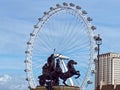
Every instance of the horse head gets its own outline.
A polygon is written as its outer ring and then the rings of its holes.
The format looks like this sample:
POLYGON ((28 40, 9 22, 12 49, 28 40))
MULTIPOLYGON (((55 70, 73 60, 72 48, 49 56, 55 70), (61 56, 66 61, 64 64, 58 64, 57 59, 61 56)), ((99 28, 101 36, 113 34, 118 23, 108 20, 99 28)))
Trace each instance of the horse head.
POLYGON ((67 65, 68 69, 73 68, 73 65, 76 65, 78 63, 76 61, 72 60, 70 60, 67 65))

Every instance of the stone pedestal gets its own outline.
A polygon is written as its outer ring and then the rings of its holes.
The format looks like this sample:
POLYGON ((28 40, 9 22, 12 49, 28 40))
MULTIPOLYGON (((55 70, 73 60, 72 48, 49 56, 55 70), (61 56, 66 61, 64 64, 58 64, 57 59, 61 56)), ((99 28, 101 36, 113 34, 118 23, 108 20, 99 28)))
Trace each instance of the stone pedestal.
MULTIPOLYGON (((80 88, 76 86, 53 86, 53 90, 80 90, 80 88)), ((36 87, 36 89, 30 89, 33 90, 47 90, 47 88, 43 86, 38 86, 40 87, 36 87)))

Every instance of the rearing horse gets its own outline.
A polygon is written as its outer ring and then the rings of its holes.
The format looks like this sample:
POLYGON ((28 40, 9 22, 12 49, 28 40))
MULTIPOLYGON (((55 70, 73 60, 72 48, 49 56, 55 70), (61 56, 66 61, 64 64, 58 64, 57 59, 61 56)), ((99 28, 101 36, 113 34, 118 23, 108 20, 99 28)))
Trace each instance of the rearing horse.
POLYGON ((75 70, 74 65, 76 65, 78 63, 73 60, 70 60, 67 65, 68 71, 64 73, 62 73, 60 74, 60 78, 63 79, 63 83, 67 86, 68 86, 65 82, 66 80, 74 75, 77 75, 77 77, 75 77, 76 79, 80 77, 80 72, 75 70))

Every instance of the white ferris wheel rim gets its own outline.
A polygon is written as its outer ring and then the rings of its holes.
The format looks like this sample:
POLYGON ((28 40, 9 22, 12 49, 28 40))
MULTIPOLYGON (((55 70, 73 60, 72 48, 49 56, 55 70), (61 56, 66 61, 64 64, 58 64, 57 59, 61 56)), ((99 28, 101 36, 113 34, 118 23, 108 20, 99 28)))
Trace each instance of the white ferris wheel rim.
POLYGON ((89 17, 86 17, 87 12, 85 10, 81 10, 81 7, 77 6, 75 8, 75 5, 71 3, 69 5, 66 3, 64 3, 63 6, 58 4, 55 6, 57 6, 56 8, 52 8, 51 6, 50 11, 46 12, 44 12, 44 14, 42 18, 39 18, 39 22, 35 25, 34 24, 34 29, 32 33, 30 35, 30 39, 27 43, 27 50, 25 51, 26 55, 26 57, 25 61, 26 67, 25 71, 27 76, 26 80, 28 81, 29 87, 30 88, 35 88, 36 86, 36 81, 35 83, 32 67, 32 53, 34 49, 34 43, 38 33, 39 33, 42 27, 44 26, 48 19, 58 12, 62 11, 63 10, 72 10, 75 14, 79 15, 82 20, 83 20, 86 25, 88 31, 90 43, 90 51, 89 62, 87 70, 86 69, 87 73, 85 75, 84 81, 82 83, 80 87, 82 88, 85 87, 86 84, 89 76, 91 72, 91 66, 93 62, 94 58, 94 37, 93 39, 94 35, 94 29, 96 29, 95 26, 92 25, 90 21, 91 21, 93 20, 89 17))

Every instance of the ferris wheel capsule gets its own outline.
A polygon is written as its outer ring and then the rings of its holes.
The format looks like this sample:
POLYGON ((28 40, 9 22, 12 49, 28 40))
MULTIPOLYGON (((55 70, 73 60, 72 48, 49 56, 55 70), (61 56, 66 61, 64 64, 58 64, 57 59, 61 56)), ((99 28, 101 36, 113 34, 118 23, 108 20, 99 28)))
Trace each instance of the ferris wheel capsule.
POLYGON ((35 34, 34 33, 30 33, 30 36, 35 36, 35 34))
POLYGON ((62 6, 60 4, 56 4, 57 8, 61 8, 62 6))
POLYGON ((40 28, 36 25, 34 25, 34 28, 40 28))
POLYGON ((50 7, 50 10, 53 11, 55 9, 52 7, 50 7))
POLYGON ((31 61, 26 59, 24 62, 25 63, 33 64, 32 63, 31 61))
POLYGON ((84 10, 83 9, 82 14, 86 14, 88 13, 84 10))
POLYGON ((68 6, 68 3, 64 2, 63 4, 64 6, 68 6))
POLYGON ((27 50, 26 49, 25 53, 28 54, 31 52, 27 50))
POLYGON ((88 17, 87 18, 88 21, 92 21, 92 18, 88 17))
POLYGON ((30 69, 25 69, 24 71, 26 72, 30 72, 30 69))
POLYGON ((90 79, 89 81, 88 79, 87 84, 92 84, 93 83, 90 79))
POLYGON ((31 90, 31 86, 29 86, 27 87, 31 90))
POLYGON ((26 80, 29 81, 30 81, 30 78, 27 77, 26 80))
POLYGON ((26 43, 29 45, 33 44, 29 41, 26 43))
POLYGON ((95 74, 96 72, 96 70, 92 70, 92 72, 90 73, 95 74))
POLYGON ((68 4, 73 7, 76 5, 72 3, 68 4))
POLYGON ((95 64, 97 62, 97 58, 95 58, 94 61, 95 64))
POLYGON ((94 30, 97 28, 95 26, 91 26, 91 29, 94 30))
POLYGON ((24 63, 28 63, 30 61, 26 60, 25 59, 24 63))
POLYGON ((97 36, 94 36, 94 40, 98 39, 97 38, 97 36))
POLYGON ((75 8, 80 10, 82 8, 79 6, 75 6, 77 7, 75 8))
POLYGON ((42 18, 38 18, 39 21, 42 21, 42 18))
POLYGON ((98 47, 95 47, 95 51, 97 52, 98 51, 98 47))
POLYGON ((44 15, 48 15, 49 13, 48 12, 44 12, 44 15))

